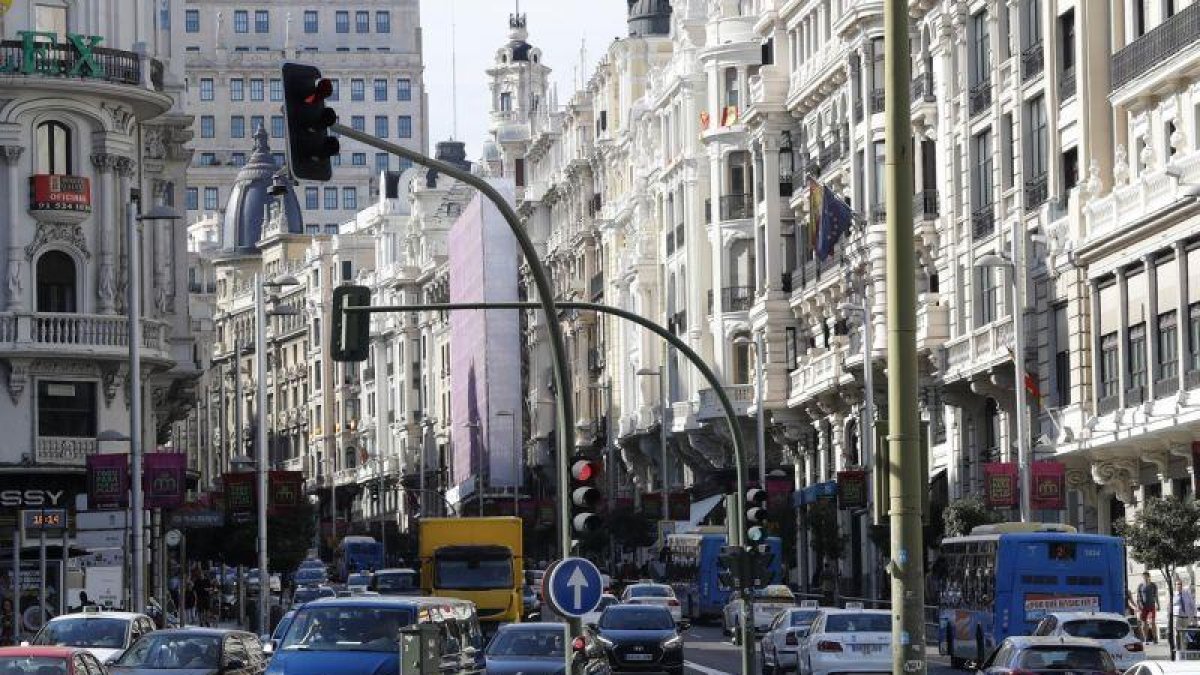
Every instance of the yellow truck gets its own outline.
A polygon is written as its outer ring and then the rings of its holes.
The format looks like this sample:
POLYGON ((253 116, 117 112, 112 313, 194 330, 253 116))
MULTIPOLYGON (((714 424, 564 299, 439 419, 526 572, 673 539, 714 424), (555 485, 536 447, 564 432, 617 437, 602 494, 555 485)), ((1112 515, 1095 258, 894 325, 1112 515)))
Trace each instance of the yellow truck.
POLYGON ((479 619, 489 633, 502 623, 520 621, 523 609, 522 583, 524 579, 522 520, 516 517, 464 517, 460 518, 421 518, 418 529, 421 585, 424 595, 464 599, 476 604, 479 619))

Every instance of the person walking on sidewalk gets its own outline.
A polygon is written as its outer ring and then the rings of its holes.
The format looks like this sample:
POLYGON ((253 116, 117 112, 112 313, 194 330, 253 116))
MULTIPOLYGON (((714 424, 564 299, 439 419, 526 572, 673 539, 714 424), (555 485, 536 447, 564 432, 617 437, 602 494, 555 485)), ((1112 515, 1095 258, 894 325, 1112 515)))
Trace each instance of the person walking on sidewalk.
POLYGON ((1194 592, 1190 586, 1184 587, 1182 579, 1176 577, 1172 613, 1175 618, 1175 630, 1194 627, 1197 609, 1194 592))
POLYGON ((1151 581, 1149 570, 1142 573, 1142 583, 1137 587, 1136 597, 1143 634, 1143 642, 1157 643, 1156 617, 1158 609, 1158 592, 1157 585, 1151 581))

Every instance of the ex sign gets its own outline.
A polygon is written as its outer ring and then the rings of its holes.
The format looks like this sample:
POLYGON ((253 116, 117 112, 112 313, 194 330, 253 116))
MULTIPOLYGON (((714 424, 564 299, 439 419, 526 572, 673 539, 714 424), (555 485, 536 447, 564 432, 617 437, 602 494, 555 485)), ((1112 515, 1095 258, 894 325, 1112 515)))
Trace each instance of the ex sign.
POLYGON ((543 594, 552 609, 563 616, 579 618, 595 609, 599 604, 604 588, 603 578, 597 567, 585 558, 566 558, 555 564, 546 576, 543 594))

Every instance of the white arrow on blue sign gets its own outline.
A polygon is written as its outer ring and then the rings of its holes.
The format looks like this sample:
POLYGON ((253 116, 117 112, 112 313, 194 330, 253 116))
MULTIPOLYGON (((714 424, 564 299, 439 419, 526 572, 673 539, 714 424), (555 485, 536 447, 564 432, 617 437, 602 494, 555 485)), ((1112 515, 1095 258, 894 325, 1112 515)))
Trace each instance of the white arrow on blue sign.
POLYGON ((548 602, 555 611, 567 617, 579 618, 592 611, 598 606, 604 590, 603 578, 597 567, 590 560, 573 557, 564 559, 553 566, 546 585, 548 591, 548 602))

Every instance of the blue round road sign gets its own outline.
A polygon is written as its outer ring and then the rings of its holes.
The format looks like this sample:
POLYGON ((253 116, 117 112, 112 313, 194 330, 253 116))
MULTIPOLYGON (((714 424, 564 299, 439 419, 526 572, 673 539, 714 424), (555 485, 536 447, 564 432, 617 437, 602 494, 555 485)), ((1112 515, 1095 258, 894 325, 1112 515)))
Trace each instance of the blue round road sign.
POLYGON ((562 560, 554 565, 548 576, 546 587, 549 591, 547 601, 556 612, 568 617, 579 618, 595 609, 599 604, 603 591, 603 578, 597 567, 590 561, 582 558, 573 557, 562 560))

